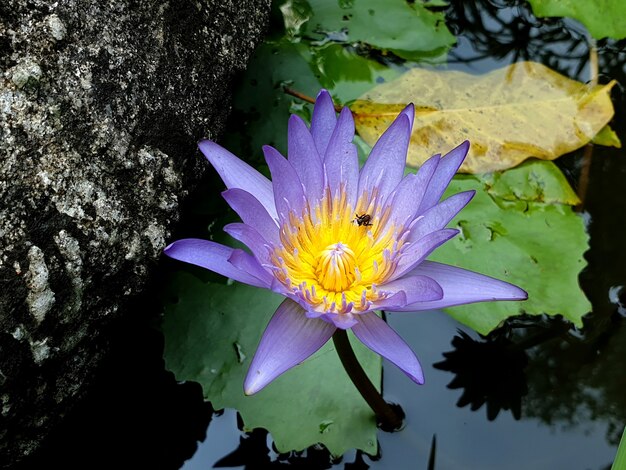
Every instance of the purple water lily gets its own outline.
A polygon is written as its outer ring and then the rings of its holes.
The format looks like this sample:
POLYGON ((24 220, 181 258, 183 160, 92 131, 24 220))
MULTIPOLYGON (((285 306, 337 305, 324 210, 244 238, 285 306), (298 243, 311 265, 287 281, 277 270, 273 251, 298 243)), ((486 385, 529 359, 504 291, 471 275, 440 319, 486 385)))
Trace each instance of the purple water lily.
POLYGON ((263 148, 272 181, 214 142, 204 140, 198 145, 228 187, 222 195, 243 221, 227 225, 224 230, 249 248, 249 252, 198 239, 178 240, 164 250, 170 257, 206 268, 243 283, 269 289, 285 297, 267 326, 251 364, 244 385, 245 394, 254 394, 284 372, 305 360, 325 344, 337 329, 350 329, 369 348, 395 364, 414 382, 423 383, 422 369, 412 349, 373 311, 419 311, 483 301, 527 299, 526 292, 511 284, 456 267, 425 260, 433 250, 456 235, 459 231, 444 227, 473 197, 473 191, 459 193, 439 202, 447 186, 468 152, 469 142, 463 143, 443 157, 436 155, 425 162, 416 174, 403 175, 414 115, 413 104, 405 108, 377 142, 363 168, 359 170, 357 152, 353 142, 355 130, 351 111, 345 107, 337 117, 329 92, 322 90, 316 100, 310 128, 296 115, 290 117, 288 129, 288 159, 268 145, 263 148))

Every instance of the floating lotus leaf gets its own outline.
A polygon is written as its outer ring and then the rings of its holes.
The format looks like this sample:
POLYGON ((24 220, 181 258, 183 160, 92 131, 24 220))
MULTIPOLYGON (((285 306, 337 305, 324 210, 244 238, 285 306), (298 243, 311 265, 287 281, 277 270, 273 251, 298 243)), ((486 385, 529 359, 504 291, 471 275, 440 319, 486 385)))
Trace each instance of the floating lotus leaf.
MULTIPOLYGON (((377 452, 376 423, 373 413, 348 377, 341 364, 331 341, 313 356, 276 380, 254 396, 245 396, 243 392, 244 378, 262 333, 283 298, 270 292, 241 284, 226 285, 217 283, 205 283, 185 272, 179 272, 169 285, 168 298, 177 300, 166 304, 162 328, 165 338, 165 366, 173 372, 178 380, 192 380, 201 383, 205 397, 217 408, 236 408, 242 416, 245 431, 260 427, 269 430, 279 451, 301 450, 322 442, 333 455, 341 455, 349 449, 358 448, 374 456, 377 452)), ((373 382, 379 386, 381 382, 381 359, 355 339, 352 343, 360 362, 373 382)))
POLYGON ((536 17, 569 17, 580 21, 589 31, 594 38, 599 39, 608 37, 616 39, 626 38, 626 2, 621 0, 528 0, 536 17))
POLYGON ((445 310, 454 318, 482 334, 487 334, 509 317, 523 313, 534 315, 560 315, 582 328, 582 317, 591 310, 591 305, 580 287, 578 280, 579 273, 587 265, 583 255, 588 248, 588 238, 582 217, 574 212, 570 204, 575 204, 578 200, 561 173, 552 162, 532 160, 505 172, 481 176, 457 175, 453 180, 446 195, 473 189, 477 191, 473 201, 448 225, 462 231, 458 236, 435 251, 430 259, 460 266, 516 284, 528 291, 528 300, 523 302, 490 302, 453 307, 445 310))
POLYGON ((410 101, 416 105, 415 121, 408 158, 408 165, 419 166, 433 154, 447 152, 463 140, 469 139, 473 146, 460 171, 468 173, 480 173, 511 168, 530 157, 552 160, 587 144, 604 128, 614 114, 610 91, 615 82, 602 86, 590 86, 570 79, 540 64, 531 62, 520 62, 480 77, 456 71, 413 69, 395 80, 376 87, 351 104, 358 132, 367 143, 372 145, 401 109, 410 101))
MULTIPOLYGON (((315 0, 309 0, 310 10, 308 22, 302 28, 307 35, 319 38, 319 43, 330 40, 343 43, 361 42, 380 50, 389 51, 404 59, 413 60, 429 57, 442 57, 450 46, 457 42, 446 26, 444 13, 429 11, 421 2, 408 2, 404 0, 315 0)), ((285 2, 291 4, 302 4, 302 0, 285 2)), ((303 10, 301 5, 297 9, 303 10)), ((285 18, 294 16, 290 14, 285 18)))

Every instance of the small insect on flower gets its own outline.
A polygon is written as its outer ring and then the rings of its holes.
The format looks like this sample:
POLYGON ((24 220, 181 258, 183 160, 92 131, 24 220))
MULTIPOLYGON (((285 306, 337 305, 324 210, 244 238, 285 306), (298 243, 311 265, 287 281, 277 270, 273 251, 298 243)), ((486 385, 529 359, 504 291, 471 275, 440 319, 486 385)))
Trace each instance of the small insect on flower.
POLYGON ((415 312, 483 301, 527 299, 526 292, 511 284, 457 267, 425 260, 436 249, 459 232, 446 226, 474 195, 473 191, 462 192, 440 201, 446 188, 467 154, 470 142, 464 142, 444 156, 436 155, 425 162, 416 174, 403 175, 415 112, 413 105, 408 105, 378 140, 361 169, 353 141, 355 130, 351 111, 345 107, 337 117, 329 92, 322 90, 316 100, 310 127, 298 116, 291 116, 288 125, 288 154, 286 158, 271 146, 262 147, 272 176, 272 181, 217 144, 207 140, 200 142, 200 149, 220 175, 228 188, 222 195, 243 221, 229 224, 223 230, 247 246, 249 251, 224 246, 207 240, 191 239, 179 240, 166 247, 165 255, 206 268, 235 280, 270 290, 286 298, 276 311, 263 334, 244 381, 244 392, 249 395, 258 392, 280 375, 308 358, 324 345, 338 329, 350 329, 362 343, 397 366, 415 383, 423 383, 422 369, 414 353, 395 331, 376 314, 376 310, 415 312), (370 227, 366 237, 355 225, 370 227))
POLYGON ((366 214, 359 215, 355 213, 355 217, 354 222, 355 222, 360 226, 370 226, 374 225, 371 222, 372 218, 370 214, 366 214))

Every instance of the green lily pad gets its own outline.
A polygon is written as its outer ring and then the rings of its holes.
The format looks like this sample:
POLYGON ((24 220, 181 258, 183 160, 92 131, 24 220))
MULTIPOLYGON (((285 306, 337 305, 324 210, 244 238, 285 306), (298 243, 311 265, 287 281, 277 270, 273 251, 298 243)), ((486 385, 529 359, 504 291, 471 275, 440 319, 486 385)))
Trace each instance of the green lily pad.
POLYGON ((588 238, 582 217, 573 211, 571 188, 563 187, 559 182, 567 184, 563 177, 556 177, 551 162, 533 161, 504 173, 484 176, 455 176, 444 197, 460 191, 477 190, 476 196, 449 225, 462 231, 459 236, 437 249, 430 259, 476 271, 520 286, 528 292, 529 298, 523 302, 492 302, 453 307, 445 310, 454 318, 482 334, 487 334, 509 317, 524 313, 535 315, 560 315, 582 328, 582 316, 591 311, 591 305, 579 286, 578 275, 586 265, 583 255, 588 248, 588 238))
POLYGON ((456 41, 445 25, 445 17, 443 13, 430 11, 420 2, 408 2, 404 0, 389 0, 382 2, 378 0, 309 0, 312 13, 310 19, 302 28, 305 33, 317 37, 320 42, 331 41, 346 43, 360 42, 383 51, 390 51, 402 58, 409 60, 418 60, 426 58, 443 57, 445 53, 456 41))
MULTIPOLYGON (((178 380, 191 380, 201 383, 206 399, 210 400, 215 408, 236 408, 240 413, 247 431, 261 426, 270 432, 279 451, 301 450, 318 443, 324 444, 333 455, 341 455, 347 450, 356 448, 373 455, 377 453, 376 425, 374 415, 354 386, 343 369, 331 341, 313 356, 278 378, 255 396, 244 396, 243 381, 261 335, 270 318, 283 298, 268 291, 235 283, 231 285, 204 283, 186 272, 179 272, 169 284, 168 298, 178 299, 166 305, 162 328, 165 338, 165 366, 173 372, 178 380)), ((371 380, 380 388, 381 378, 381 358, 367 349, 356 339, 351 342, 359 359, 371 380)))
POLYGON ((344 104, 355 99, 370 89, 377 83, 388 82, 402 74, 401 69, 388 67, 380 63, 357 54, 354 49, 345 47, 339 44, 328 44, 321 47, 312 48, 311 51, 316 74, 319 76, 321 86, 332 92, 337 99, 344 104))
POLYGON ((626 3, 622 0, 595 0, 591 1, 573 0, 529 0, 534 14, 538 17, 569 17, 580 21, 589 31, 594 38, 599 39, 607 37, 618 39, 626 38, 626 3))
POLYGON ((559 168, 551 161, 540 162, 536 160, 530 160, 508 171, 477 175, 478 179, 482 180, 488 189, 489 194, 505 201, 528 201, 541 202, 550 204, 557 203, 574 206, 580 203, 578 196, 573 190, 559 168))
POLYGON ((626 428, 625 428, 621 439, 615 459, 612 465, 611 470, 622 470, 626 469, 626 428))

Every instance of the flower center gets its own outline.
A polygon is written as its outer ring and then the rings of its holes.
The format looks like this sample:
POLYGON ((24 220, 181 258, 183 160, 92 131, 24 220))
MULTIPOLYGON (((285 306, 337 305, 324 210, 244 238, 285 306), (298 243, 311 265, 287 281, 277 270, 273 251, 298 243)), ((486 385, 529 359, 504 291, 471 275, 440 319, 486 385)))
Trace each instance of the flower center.
POLYGON ((327 246, 322 250, 317 259, 317 264, 315 268, 315 272, 317 279, 322 287, 329 291, 340 292, 345 290, 351 286, 356 277, 355 272, 357 268, 355 254, 349 247, 341 242, 327 246))
POLYGON ((369 310, 373 301, 386 297, 386 293, 379 291, 378 286, 383 284, 394 270, 402 243, 401 236, 388 221, 390 208, 378 206, 376 194, 369 196, 365 194, 356 204, 355 208, 346 202, 346 195, 342 190, 332 198, 328 191, 318 204, 306 207, 302 214, 290 213, 288 217, 281 221, 280 234, 281 244, 272 251, 271 258, 277 280, 298 297, 309 311, 338 313, 369 310), (368 223, 363 223, 363 215, 367 215, 368 223))

